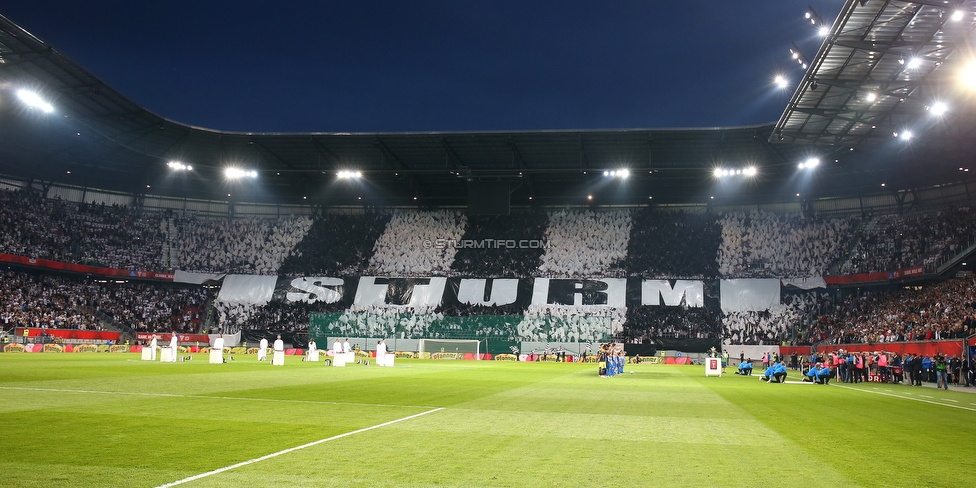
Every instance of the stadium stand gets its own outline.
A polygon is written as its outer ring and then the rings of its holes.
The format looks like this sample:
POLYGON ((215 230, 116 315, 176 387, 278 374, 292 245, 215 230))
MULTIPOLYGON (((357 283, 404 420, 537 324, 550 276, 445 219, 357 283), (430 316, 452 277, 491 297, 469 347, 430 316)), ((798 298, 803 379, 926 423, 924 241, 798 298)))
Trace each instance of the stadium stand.
POLYGON ((760 211, 753 211, 748 214, 736 211, 722 216, 722 243, 718 251, 719 272, 725 277, 777 277, 782 278, 795 277, 822 276, 833 262, 840 258, 855 222, 853 218, 832 218, 828 219, 806 218, 800 214, 779 215, 760 211))
POLYGON ((848 274, 887 271, 921 265, 931 268, 939 259, 954 255, 965 247, 976 232, 976 210, 965 206, 951 206, 946 208, 929 210, 906 216, 887 215, 879 216, 865 223, 858 233, 858 242, 850 256, 839 267, 839 274, 848 274))
MULTIPOLYGON (((829 269, 848 273, 932 265, 968 247, 976 230, 976 220, 969 206, 934 207, 906 216, 816 218, 755 211, 716 215, 643 209, 520 211, 508 216, 467 216, 456 210, 332 213, 282 218, 177 216, 170 212, 41 198, 37 193, 0 190, 0 252, 125 269, 165 269, 165 250, 172 246, 181 269, 202 272, 305 276, 433 276, 593 278, 618 277, 673 279, 822 276, 829 269), (481 241, 486 239, 546 242, 545 248, 458 249, 447 241, 481 241)), ((885 290, 849 297, 835 307, 825 292, 784 293, 779 306, 763 312, 731 312, 683 307, 610 307, 588 310, 557 304, 478 306, 450 303, 407 310, 371 305, 352 310, 348 303, 289 303, 276 299, 261 307, 217 304, 217 330, 230 333, 240 330, 267 329, 300 332, 308 325, 310 313, 343 313, 349 323, 371 319, 371 327, 395 327, 407 337, 450 337, 454 327, 465 326, 485 337, 539 339, 530 330, 546 330, 545 339, 588 340, 608 331, 625 341, 714 337, 732 344, 748 344, 881 342, 957 338, 973 333, 973 306, 976 296, 972 281, 955 280, 914 290, 885 290), (453 321, 450 317, 521 317, 517 322, 453 321)), ((78 277, 8 271, 2 288, 4 325, 21 324, 66 328, 93 328, 106 319, 139 331, 200 330, 207 301, 207 290, 152 283, 98 283, 78 277)))
POLYGON ((65 202, 59 199, 47 199, 33 192, 0 190, 0 206, 2 213, 0 220, 0 252, 31 257, 117 268, 162 269, 162 247, 165 239, 161 226, 161 214, 157 212, 141 211, 116 205, 65 202))
POLYGON ((533 276, 539 266, 544 249, 541 245, 533 247, 544 240, 548 219, 545 213, 534 211, 529 211, 505 216, 468 216, 466 230, 461 240, 477 243, 480 247, 469 247, 458 249, 452 265, 452 272, 457 275, 489 278, 498 277, 526 277, 533 276), (490 247, 489 239, 497 241, 502 240, 512 241, 516 246, 490 247))
POLYGON ((139 332, 165 332, 175 330, 182 332, 198 332, 207 302, 207 291, 199 287, 176 287, 154 283, 116 282, 104 280, 99 281, 77 277, 6 270, 0 283, 0 297, 3 301, 2 320, 5 328, 24 327, 100 330, 104 321, 120 324, 139 332))
POLYGON ((976 283, 970 278, 963 278, 923 287, 919 290, 909 289, 890 289, 848 295, 833 311, 822 316, 807 329, 804 335, 804 343, 828 342, 837 344, 897 342, 919 340, 938 340, 964 338, 976 333, 974 315, 976 304, 976 283))
POLYGON ((370 213, 359 214, 333 214, 327 213, 316 215, 306 235, 282 263, 279 273, 284 275, 340 276, 365 274, 373 249, 373 245, 382 233, 390 219, 389 214, 370 213))
POLYGON ((175 219, 179 237, 176 245, 180 267, 187 271, 211 273, 227 273, 273 275, 277 273, 282 263, 296 245, 304 239, 312 224, 312 220, 304 216, 275 219, 263 219, 251 217, 229 219, 188 216, 175 219))
POLYGON ((371 273, 393 276, 428 276, 439 273, 443 274, 449 271, 454 260, 456 249, 449 245, 437 245, 438 241, 458 241, 463 234, 467 218, 463 213, 451 210, 435 210, 433 211, 398 211, 394 213, 385 230, 376 241, 373 254, 369 263, 371 273))
POLYGON ((634 214, 628 243, 626 267, 630 276, 661 278, 712 278, 718 276, 718 267, 715 257, 722 240, 722 228, 715 216, 706 213, 698 214, 641 209, 634 214))
POLYGON ((627 210, 589 211, 562 210, 550 213, 546 237, 549 246, 542 258, 539 270, 540 276, 553 277, 567 277, 620 276, 624 275, 623 265, 626 257, 631 225, 631 213, 627 210))
POLYGON ((720 336, 722 329, 722 312, 718 309, 675 307, 641 307, 628 307, 626 325, 621 335, 624 342, 631 343, 640 343, 653 342, 662 339, 695 339, 714 338, 720 336))

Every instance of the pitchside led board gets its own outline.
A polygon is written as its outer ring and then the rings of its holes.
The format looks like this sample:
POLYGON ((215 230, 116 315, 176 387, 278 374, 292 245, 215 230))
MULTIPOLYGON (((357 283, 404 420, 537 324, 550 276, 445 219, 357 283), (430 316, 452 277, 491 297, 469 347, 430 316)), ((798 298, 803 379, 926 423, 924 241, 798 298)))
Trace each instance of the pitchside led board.
POLYGON ((721 366, 721 358, 706 358, 705 365, 705 376, 715 375, 720 376, 722 375, 721 366))

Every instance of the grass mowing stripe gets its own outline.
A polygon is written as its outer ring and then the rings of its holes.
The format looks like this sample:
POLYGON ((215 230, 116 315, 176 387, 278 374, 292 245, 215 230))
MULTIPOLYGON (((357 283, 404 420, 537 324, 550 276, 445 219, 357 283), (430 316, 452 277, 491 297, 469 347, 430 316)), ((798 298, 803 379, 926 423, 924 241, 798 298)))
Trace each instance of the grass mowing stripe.
POLYGON ((283 450, 263 456, 189 477, 169 483, 161 485, 156 488, 168 488, 207 477, 227 471, 252 464, 275 457, 349 436, 387 426, 439 411, 445 408, 439 407, 427 411, 371 426, 340 434, 283 450))
MULTIPOLYGON (((915 398, 877 391, 873 391, 835 384, 834 386, 847 389, 863 392, 876 394, 904 399, 932 404, 976 412, 976 409, 958 405, 947 404, 934 401, 915 398)), ((920 395, 929 398, 933 398, 929 396, 920 395)))
POLYGON ((0 386, 0 390, 14 390, 48 392, 78 393, 135 396, 164 397, 170 397, 194 399, 208 399, 254 401, 282 403, 289 403, 354 406, 389 407, 412 408, 437 408, 429 405, 377 404, 373 403, 339 402, 304 400, 296 400, 261 398, 236 397, 226 396, 171 394, 167 393, 135 392, 104 391, 98 390, 66 389, 27 387, 0 386))

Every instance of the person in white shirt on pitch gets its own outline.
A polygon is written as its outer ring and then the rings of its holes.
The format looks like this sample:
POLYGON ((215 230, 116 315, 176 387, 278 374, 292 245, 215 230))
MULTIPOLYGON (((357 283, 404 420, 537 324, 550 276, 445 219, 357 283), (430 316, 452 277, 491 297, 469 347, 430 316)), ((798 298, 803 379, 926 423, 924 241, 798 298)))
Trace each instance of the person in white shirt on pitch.
POLYGON ((212 364, 223 364, 223 356, 222 356, 224 345, 224 340, 219 333, 218 336, 215 340, 210 352, 210 356, 209 361, 212 364))
POLYGON ((346 338, 343 343, 342 349, 343 348, 343 353, 348 353, 352 352, 352 349, 350 344, 348 338, 346 338))
POLYGON ((260 341, 257 353, 257 357, 258 361, 267 361, 267 354, 268 342, 267 338, 262 337, 260 341))
POLYGON ((278 335, 274 343, 273 348, 274 349, 272 363, 270 364, 274 365, 283 366, 284 362, 284 345, 280 335, 278 335))
POLYGON ((384 340, 380 340, 377 344, 376 349, 376 361, 377 365, 381 366, 385 366, 386 345, 384 340))
POLYGON ((157 357, 157 353, 156 349, 158 346, 157 335, 153 334, 149 345, 150 351, 150 360, 156 361, 157 357))
POLYGON ((339 339, 340 338, 336 338, 332 348, 334 354, 340 354, 343 352, 343 348, 342 344, 339 339))
POLYGON ((310 340, 309 343, 308 353, 307 360, 311 362, 319 362, 319 352, 316 344, 314 340, 310 340))
POLYGON ((178 354, 178 334, 174 331, 172 334, 170 342, 170 347, 171 351, 170 362, 176 362, 178 354))

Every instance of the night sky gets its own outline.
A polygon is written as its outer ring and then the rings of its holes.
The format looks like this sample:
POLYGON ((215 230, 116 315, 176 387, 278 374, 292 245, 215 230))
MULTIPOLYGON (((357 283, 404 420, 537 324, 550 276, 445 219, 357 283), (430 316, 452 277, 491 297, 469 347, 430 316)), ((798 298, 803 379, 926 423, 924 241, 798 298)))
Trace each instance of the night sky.
POLYGON ((430 2, 383 1, 303 2, 66 2, 37 0, 7 3, 0 12, 58 50, 137 103, 165 118, 210 129, 251 132, 392 132, 709 127, 773 123, 779 118, 803 72, 789 56, 792 41, 811 59, 821 42, 804 14, 811 4, 830 25, 844 3, 839 0, 721 2, 714 0, 607 2, 552 1, 430 2), (788 90, 775 90, 771 81, 776 73, 786 74, 792 83, 788 90))

